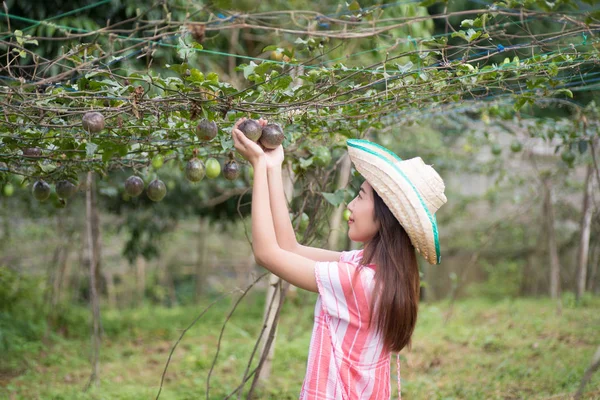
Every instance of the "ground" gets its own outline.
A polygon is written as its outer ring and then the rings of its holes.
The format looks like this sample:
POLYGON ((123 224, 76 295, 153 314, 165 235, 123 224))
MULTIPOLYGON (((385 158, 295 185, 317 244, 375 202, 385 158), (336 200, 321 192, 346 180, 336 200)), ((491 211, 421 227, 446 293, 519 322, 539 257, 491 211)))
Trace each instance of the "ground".
MULTIPOLYGON (((404 399, 568 399, 574 394, 595 350, 600 344, 600 298, 589 299, 582 306, 563 301, 561 314, 557 315, 557 304, 549 299, 520 299, 495 302, 481 299, 462 300, 456 303, 450 319, 445 323, 449 308, 448 302, 422 303, 411 350, 402 352, 402 389, 404 399)), ((163 371, 172 347, 181 333, 206 305, 174 308, 149 307, 133 310, 103 310, 104 337, 101 352, 100 385, 83 392, 89 377, 90 339, 83 337, 52 336, 9 370, 4 364, 0 377, 0 399, 153 399, 157 396, 163 371)), ((260 329, 264 302, 258 293, 245 300, 226 326, 220 347, 218 341, 222 324, 232 302, 219 303, 188 331, 173 354, 159 399, 223 399, 239 385, 260 329), (207 378, 218 347, 219 354, 210 378, 210 395, 206 396, 207 378)), ((287 299, 278 334, 272 373, 268 383, 257 392, 256 399, 297 399, 305 370, 311 329, 314 294, 301 293, 294 299, 287 299)), ((600 399, 600 371, 586 387, 586 399, 600 399)), ((395 357, 392 366, 392 388, 395 396, 395 357)))

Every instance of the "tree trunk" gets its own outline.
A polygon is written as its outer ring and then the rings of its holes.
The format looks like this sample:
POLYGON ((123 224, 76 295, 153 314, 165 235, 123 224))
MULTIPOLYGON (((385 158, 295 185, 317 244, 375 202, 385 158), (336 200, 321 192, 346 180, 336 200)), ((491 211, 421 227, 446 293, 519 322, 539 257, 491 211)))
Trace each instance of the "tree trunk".
POLYGON ((593 210, 591 205, 592 185, 593 185, 592 174, 593 170, 591 165, 588 165, 586 179, 582 211, 581 228, 581 232, 577 262, 577 284, 576 299, 579 301, 586 289, 586 283, 590 236, 592 216, 592 212, 593 210))
POLYGON ((552 199, 552 184, 549 178, 544 179, 545 192, 544 209, 544 214, 546 223, 548 242, 548 246, 550 266, 550 295, 552 299, 558 299, 560 292, 560 268, 559 259, 554 227, 554 213, 552 199))
POLYGON ((206 268, 207 239, 209 225, 207 219, 200 217, 199 222, 199 230, 197 246, 197 252, 195 278, 195 293, 194 298, 196 303, 199 303, 206 284, 207 273, 206 268))
POLYGON ((146 286, 146 260, 141 256, 136 257, 136 302, 139 307, 143 304, 145 294, 146 286))
MULTIPOLYGON (((277 318, 278 307, 276 305, 283 301, 282 297, 284 285, 281 284, 280 279, 275 274, 270 274, 269 279, 269 283, 266 296, 264 316, 263 320, 266 325, 265 333, 261 339, 260 350, 261 358, 263 353, 268 350, 268 355, 259 372, 259 380, 261 384, 267 383, 270 376, 277 332, 277 327, 275 327, 275 331, 273 339, 270 344, 268 340, 268 332, 270 332, 277 318), (269 305, 272 302, 274 305, 269 310, 269 305)), ((287 163, 282 173, 284 193, 288 204, 292 203, 294 183, 294 175, 290 165, 287 163)), ((295 286, 289 285, 290 290, 296 290, 295 286)))
POLYGON ((596 279, 599 267, 600 261, 600 246, 597 242, 590 253, 591 267, 590 274, 587 285, 588 290, 592 293, 597 293, 596 279))
MULTIPOLYGON (((346 204, 342 203, 335 209, 330 218, 329 225, 328 250, 337 250, 340 237, 340 228, 343 213, 346 207, 346 204)), ((351 161, 347 153, 342 160, 336 186, 336 190, 345 188, 348 184, 350 178, 351 168, 351 161)))
POLYGON ((97 385, 99 382, 99 363, 100 341, 100 312, 96 278, 97 276, 97 267, 99 246, 96 242, 97 237, 93 233, 99 234, 99 227, 93 225, 98 224, 97 211, 97 206, 93 192, 93 172, 88 172, 87 177, 86 200, 86 214, 89 264, 90 270, 89 276, 90 278, 90 301, 92 313, 92 372, 88 383, 88 387, 92 384, 97 385))

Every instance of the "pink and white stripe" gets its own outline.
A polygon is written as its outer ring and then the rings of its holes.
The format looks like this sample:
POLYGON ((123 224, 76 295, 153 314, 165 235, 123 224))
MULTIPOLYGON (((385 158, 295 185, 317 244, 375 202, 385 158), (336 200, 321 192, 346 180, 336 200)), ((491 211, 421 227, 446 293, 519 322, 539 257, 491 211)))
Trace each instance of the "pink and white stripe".
POLYGON ((361 266, 362 250, 342 253, 339 262, 317 262, 315 269, 319 295, 315 309, 315 322, 309 352, 307 371, 300 396, 301 400, 317 399, 321 400, 390 399, 390 353, 383 349, 382 337, 373 329, 369 329, 370 306, 374 285, 375 265, 361 266))

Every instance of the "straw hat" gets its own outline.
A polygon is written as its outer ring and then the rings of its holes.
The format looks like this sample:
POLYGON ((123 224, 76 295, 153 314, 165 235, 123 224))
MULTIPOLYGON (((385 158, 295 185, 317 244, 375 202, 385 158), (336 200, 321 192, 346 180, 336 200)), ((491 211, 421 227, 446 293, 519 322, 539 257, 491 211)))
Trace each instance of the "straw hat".
POLYGON ((435 217, 435 213, 447 200, 444 194, 445 185, 438 173, 430 166, 426 165, 420 157, 403 160, 386 148, 366 140, 350 139, 347 144, 350 157, 357 170, 367 180, 382 199, 408 234, 412 243, 419 253, 431 264, 439 264, 441 259, 437 224, 435 217))

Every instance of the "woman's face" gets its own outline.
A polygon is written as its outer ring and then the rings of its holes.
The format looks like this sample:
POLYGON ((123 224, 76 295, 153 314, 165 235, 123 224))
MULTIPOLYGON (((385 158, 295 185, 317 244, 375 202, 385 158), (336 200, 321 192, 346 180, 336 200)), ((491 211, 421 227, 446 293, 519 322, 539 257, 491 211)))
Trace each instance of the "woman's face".
POLYGON ((379 229, 380 223, 375 220, 373 189, 366 180, 362 185, 357 196, 349 203, 348 208, 351 213, 348 223, 349 228, 348 235, 351 240, 356 242, 367 243, 373 238, 379 229))

